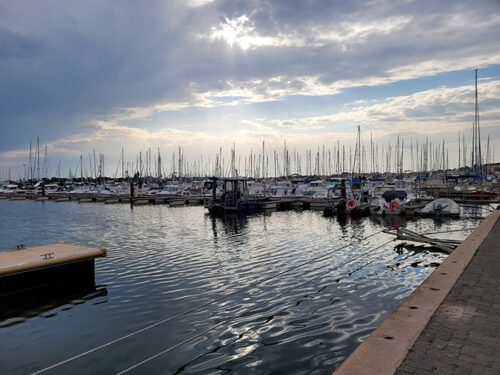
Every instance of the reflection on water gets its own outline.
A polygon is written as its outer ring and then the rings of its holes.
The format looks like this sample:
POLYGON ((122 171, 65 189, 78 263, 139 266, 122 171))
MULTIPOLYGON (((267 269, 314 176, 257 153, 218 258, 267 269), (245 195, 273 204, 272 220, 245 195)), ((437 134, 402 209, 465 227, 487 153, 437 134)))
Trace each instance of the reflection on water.
POLYGON ((318 211, 283 211, 244 216, 233 215, 213 219, 200 207, 139 206, 87 204, 21 201, 17 202, 1 201, 0 208, 5 224, 0 227, 0 248, 7 249, 18 243, 34 246, 64 240, 71 243, 108 248, 108 257, 96 260, 95 287, 58 295, 3 302, 0 320, 0 372, 12 374, 30 373, 163 320, 162 324, 50 371, 63 374, 80 372, 83 367, 87 373, 116 373, 160 352, 164 354, 136 369, 133 373, 255 373, 330 374, 446 256, 436 252, 401 249, 396 252, 392 236, 379 232, 384 228, 406 227, 417 232, 464 230, 446 234, 447 238, 462 239, 478 224, 485 211, 476 212, 465 220, 406 219, 397 217, 325 218, 318 211))
POLYGON ((89 302, 99 304, 107 302, 107 289, 101 286, 90 285, 86 286, 78 286, 77 288, 61 287, 49 289, 44 289, 0 298, 0 329, 16 325, 24 322, 28 319, 38 316, 45 318, 55 317, 59 311, 69 311, 75 306, 89 302))
MULTIPOLYGON (((241 214, 228 214, 224 216, 213 216, 205 213, 206 220, 210 220, 212 225, 213 235, 214 239, 218 238, 217 230, 222 230, 225 236, 238 235, 241 233, 244 233, 246 225, 248 224, 248 220, 247 215, 241 214)), ((265 214, 261 214, 264 223, 265 225, 265 214)))

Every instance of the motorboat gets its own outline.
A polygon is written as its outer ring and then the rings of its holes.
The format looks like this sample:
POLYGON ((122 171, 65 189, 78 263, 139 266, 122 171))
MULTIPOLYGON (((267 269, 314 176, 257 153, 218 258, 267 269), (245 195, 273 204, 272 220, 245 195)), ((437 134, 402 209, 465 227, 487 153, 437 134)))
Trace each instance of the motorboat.
POLYGON ((18 192, 18 185, 14 184, 7 184, 9 185, 4 185, 0 187, 0 193, 6 194, 8 195, 13 194, 18 192))
POLYGON ((176 195, 180 195, 182 191, 182 189, 180 189, 178 185, 177 185, 170 184, 163 187, 162 190, 156 193, 156 196, 165 196, 176 195))
POLYGON ((42 182, 38 182, 38 183, 34 185, 35 191, 37 194, 41 194, 44 190, 45 194, 56 193, 59 189, 59 185, 55 183, 43 184, 42 182))
POLYGON ((450 199, 446 198, 439 198, 429 203, 420 211, 420 215, 425 217, 426 216, 435 216, 439 217, 443 216, 454 217, 458 217, 460 214, 460 209, 458 204, 454 201, 450 199))
POLYGON ((370 205, 370 209, 371 213, 382 215, 399 215, 404 213, 405 208, 405 204, 408 203, 408 193, 404 190, 386 190, 379 196, 373 196, 372 201, 370 205))
POLYGON ((326 198, 328 191, 326 182, 322 180, 319 180, 315 181, 311 181, 308 186, 304 192, 304 195, 315 198, 326 198))

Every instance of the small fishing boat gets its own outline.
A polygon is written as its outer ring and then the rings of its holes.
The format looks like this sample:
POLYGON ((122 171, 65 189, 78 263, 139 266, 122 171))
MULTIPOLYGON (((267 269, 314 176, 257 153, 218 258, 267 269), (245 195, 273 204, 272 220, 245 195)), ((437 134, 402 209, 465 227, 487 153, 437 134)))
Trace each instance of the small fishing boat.
POLYGON ((346 212, 352 217, 357 217, 366 216, 370 214, 370 204, 361 200, 357 199, 348 199, 345 204, 346 208, 346 212))
POLYGON ((460 209, 458 204, 454 201, 450 199, 446 198, 439 198, 429 203, 421 210, 420 215, 425 217, 428 216, 434 216, 439 217, 443 216, 454 217, 458 217, 460 213, 460 209))
POLYGON ((353 198, 349 199, 345 198, 341 198, 336 201, 336 204, 331 205, 332 214, 336 214, 339 216, 344 216, 348 215, 352 217, 357 217, 366 216, 370 214, 370 204, 360 199, 353 198))
POLYGON ((212 197, 205 202, 205 206, 211 214, 219 214, 243 212, 251 212, 260 210, 262 208, 260 204, 269 198, 253 197, 249 196, 247 184, 247 179, 243 177, 239 177, 225 178, 221 179, 221 192, 219 196, 217 194, 218 178, 212 178, 213 182, 212 197))

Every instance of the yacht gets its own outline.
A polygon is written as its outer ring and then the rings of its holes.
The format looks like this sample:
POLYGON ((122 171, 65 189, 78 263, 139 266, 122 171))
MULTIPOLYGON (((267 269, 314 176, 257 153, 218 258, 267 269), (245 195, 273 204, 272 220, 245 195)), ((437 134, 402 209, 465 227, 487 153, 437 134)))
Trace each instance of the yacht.
POLYGON ((156 193, 156 196, 163 196, 180 195, 182 191, 183 190, 178 188, 180 187, 177 185, 170 184, 163 187, 162 190, 156 193))
POLYGON ((7 184, 9 185, 4 185, 0 187, 0 193, 7 194, 13 194, 17 192, 18 192, 18 185, 12 184, 7 184))

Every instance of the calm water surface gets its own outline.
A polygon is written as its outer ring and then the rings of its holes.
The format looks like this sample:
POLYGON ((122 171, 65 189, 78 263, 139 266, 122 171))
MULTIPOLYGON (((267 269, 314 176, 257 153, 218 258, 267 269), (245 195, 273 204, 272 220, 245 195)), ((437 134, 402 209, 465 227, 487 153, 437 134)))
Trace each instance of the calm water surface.
POLYGON ((108 257, 96 259, 95 288, 47 298, 34 296, 24 301, 4 301, 0 313, 0 374, 26 374, 39 370, 105 343, 219 298, 217 302, 182 315, 139 334, 50 370, 47 374, 67 374, 78 373, 111 374, 120 372, 158 353, 162 354, 129 372, 133 374, 227 374, 330 374, 397 306, 416 287, 444 260, 445 255, 430 252, 396 251, 392 236, 378 232, 383 228, 401 226, 420 231, 464 230, 443 235, 449 238, 464 239, 487 212, 470 211, 467 219, 457 221, 425 219, 414 220, 371 218, 341 222, 314 211, 295 211, 275 212, 244 217, 210 218, 201 207, 142 206, 65 203, 2 200, 0 204, 0 250, 6 250, 20 243, 32 246, 53 243, 61 240, 87 246, 108 248, 108 257))

